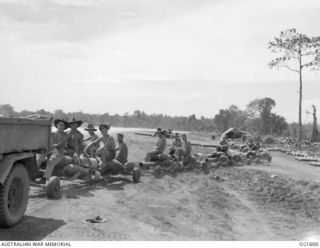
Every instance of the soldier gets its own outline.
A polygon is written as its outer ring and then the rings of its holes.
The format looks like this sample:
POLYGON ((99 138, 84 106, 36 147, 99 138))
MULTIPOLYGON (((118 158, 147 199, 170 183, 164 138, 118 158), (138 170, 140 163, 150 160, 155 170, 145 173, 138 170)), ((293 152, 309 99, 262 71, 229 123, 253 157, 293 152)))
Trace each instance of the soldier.
POLYGON ((158 156, 163 153, 166 147, 166 139, 164 135, 164 131, 157 129, 156 133, 154 134, 157 135, 159 137, 158 141, 156 145, 152 151, 146 154, 146 156, 145 161, 148 162, 152 161, 156 161, 158 160, 158 156))
MULTIPOLYGON (((54 125, 57 129, 52 135, 52 140, 53 144, 50 152, 51 154, 47 162, 46 169, 44 174, 40 181, 37 183, 45 184, 50 178, 57 164, 63 161, 64 159, 64 155, 65 147, 68 141, 68 135, 64 132, 68 127, 68 123, 65 121, 60 119, 56 119, 55 121, 54 119, 54 125)), ((45 159, 46 155, 48 154, 40 154, 37 158, 37 165, 40 166, 45 159)))
MULTIPOLYGON (((90 143, 98 139, 99 138, 94 132, 98 130, 91 124, 88 124, 87 128, 83 129, 85 130, 89 133, 89 137, 83 140, 84 142, 88 142, 90 143)), ((96 157, 95 156, 96 151, 99 149, 100 145, 100 143, 98 143, 96 144, 91 146, 89 150, 88 151, 88 155, 92 158, 96 157)), ((85 144, 82 146, 85 147, 85 144)))
POLYGON ((221 142, 220 140, 219 144, 216 149, 217 151, 218 152, 222 152, 227 153, 229 149, 229 144, 228 144, 226 136, 222 136, 221 138, 221 142))
POLYGON ((106 124, 101 124, 100 126, 99 124, 99 129, 102 135, 102 137, 101 137, 87 145, 87 146, 84 150, 84 154, 88 156, 88 150, 89 150, 91 146, 95 145, 101 142, 103 142, 104 146, 98 149, 98 150, 95 155, 100 161, 101 172, 104 173, 110 169, 113 169, 114 164, 112 160, 115 158, 116 153, 116 149, 115 142, 113 138, 113 137, 108 134, 108 130, 110 129, 110 126, 106 124))
POLYGON ((173 142, 172 146, 177 148, 182 147, 182 142, 180 138, 179 133, 175 133, 174 139, 175 139, 173 142))
POLYGON ((174 138, 175 139, 172 144, 172 146, 169 150, 169 155, 173 158, 175 158, 175 153, 176 153, 178 149, 182 147, 182 143, 180 137, 178 133, 175 133, 174 138))
POLYGON ((76 129, 82 125, 82 121, 80 120, 76 121, 73 117, 73 119, 70 123, 69 121, 68 124, 70 128, 70 130, 68 134, 69 137, 67 145, 67 150, 66 155, 74 156, 75 154, 78 156, 80 156, 83 152, 83 139, 84 137, 82 133, 76 129))
POLYGON ((117 150, 116 158, 115 159, 121 163, 124 164, 127 162, 128 158, 128 149, 127 145, 123 142, 124 135, 120 133, 117 134, 117 139, 119 144, 116 150, 117 150))
POLYGON ((195 158, 191 153, 192 149, 191 144, 187 139, 187 138, 186 134, 182 134, 182 148, 179 148, 177 152, 177 156, 182 159, 183 164, 184 168, 185 171, 193 169, 196 165, 197 162, 195 158))

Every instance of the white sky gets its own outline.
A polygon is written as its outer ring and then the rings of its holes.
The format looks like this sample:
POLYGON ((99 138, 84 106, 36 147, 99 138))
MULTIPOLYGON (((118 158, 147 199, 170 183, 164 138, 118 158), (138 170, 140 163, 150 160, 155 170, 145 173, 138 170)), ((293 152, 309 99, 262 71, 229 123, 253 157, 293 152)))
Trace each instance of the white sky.
MULTIPOLYGON (((80 110, 91 113, 131 113, 137 109, 143 110, 147 113, 162 113, 172 115, 191 115, 213 117, 220 108, 226 108, 233 103, 243 109, 248 102, 258 97, 272 97, 277 103, 276 112, 286 117, 288 121, 298 121, 298 74, 285 70, 270 70, 268 64, 274 55, 267 48, 267 44, 284 29, 295 27, 300 32, 310 35, 320 35, 320 0, 137 0, 9 0, 0 0, 0 104, 9 103, 18 111, 23 109, 34 110, 43 108, 48 110, 61 109, 67 112, 80 110)), ((304 76, 304 110, 311 110, 311 104, 315 104, 320 110, 320 77, 319 73, 305 71, 304 76)), ((311 116, 304 114, 303 121, 311 120, 311 116)))

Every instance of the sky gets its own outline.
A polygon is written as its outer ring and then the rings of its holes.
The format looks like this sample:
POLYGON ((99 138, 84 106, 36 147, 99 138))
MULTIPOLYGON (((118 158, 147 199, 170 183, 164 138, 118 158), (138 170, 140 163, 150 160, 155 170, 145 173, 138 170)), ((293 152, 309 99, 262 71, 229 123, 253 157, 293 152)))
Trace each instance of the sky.
MULTIPOLYGON (((142 110, 149 114, 156 113, 187 116, 193 114, 212 118, 222 108, 228 108, 232 103, 243 110, 252 99, 270 97, 276 101, 275 112, 283 116, 290 122, 298 120, 298 74, 284 69, 271 71, 267 64, 276 56, 267 49, 268 42, 288 28, 295 28, 300 32, 311 36, 320 35, 320 0, 136 0, 0 0, 0 104, 11 104, 17 111, 45 109, 50 111, 61 109, 67 112, 76 111, 117 114, 131 113, 137 109, 142 110)), ((320 73, 305 71, 303 75, 304 82, 303 109, 303 122, 311 121, 312 117, 305 113, 313 104, 320 109, 320 73)))

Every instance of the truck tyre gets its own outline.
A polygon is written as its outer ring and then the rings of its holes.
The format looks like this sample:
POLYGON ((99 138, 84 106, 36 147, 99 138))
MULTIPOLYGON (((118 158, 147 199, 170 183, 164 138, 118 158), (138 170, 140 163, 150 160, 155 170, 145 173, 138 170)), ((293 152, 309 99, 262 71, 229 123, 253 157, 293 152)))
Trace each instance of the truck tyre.
POLYGON ((50 199, 56 199, 60 197, 60 179, 56 176, 52 176, 54 177, 51 177, 46 185, 46 189, 47 197, 50 199))
POLYGON ((22 163, 16 163, 10 172, 4 184, 0 186, 0 227, 10 227, 20 222, 26 210, 27 205, 28 201, 29 187, 29 176, 27 170, 22 163))

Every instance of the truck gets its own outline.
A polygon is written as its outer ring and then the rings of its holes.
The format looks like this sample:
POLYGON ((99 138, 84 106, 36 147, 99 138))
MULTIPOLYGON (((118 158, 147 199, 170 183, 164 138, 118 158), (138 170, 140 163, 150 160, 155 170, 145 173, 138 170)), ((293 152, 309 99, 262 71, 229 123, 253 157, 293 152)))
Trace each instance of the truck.
POLYGON ((29 186, 31 181, 34 181, 37 175, 38 171, 36 160, 36 154, 42 152, 48 151, 50 147, 50 142, 51 128, 52 124, 50 120, 44 119, 16 118, 6 118, 0 117, 0 227, 10 227, 15 225, 20 222, 26 210, 29 196, 29 186))

